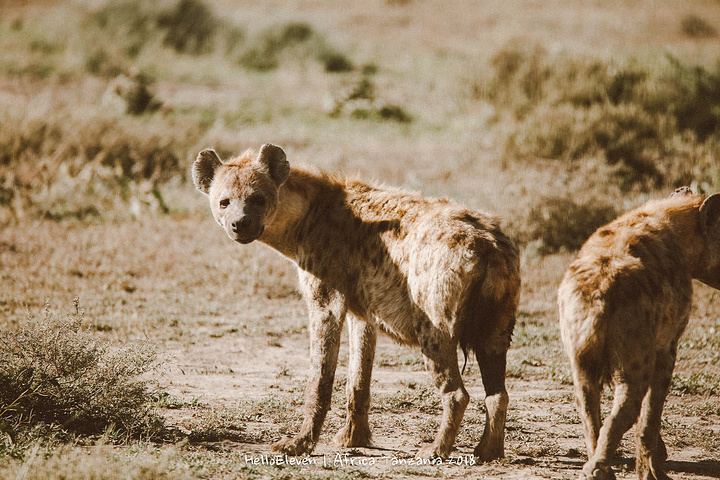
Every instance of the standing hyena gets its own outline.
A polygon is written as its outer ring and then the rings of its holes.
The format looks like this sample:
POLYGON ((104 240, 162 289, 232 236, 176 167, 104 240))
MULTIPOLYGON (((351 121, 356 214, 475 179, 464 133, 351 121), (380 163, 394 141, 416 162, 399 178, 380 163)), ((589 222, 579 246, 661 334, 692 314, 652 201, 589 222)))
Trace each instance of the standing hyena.
POLYGON ((666 199, 651 202, 622 216, 596 231, 584 245, 566 273, 558 292, 562 339, 570 359, 578 408, 584 429, 589 458, 580 475, 581 479, 614 479, 610 463, 623 435, 636 421, 637 474, 640 479, 668 479, 661 468, 667 455, 660 433, 661 413, 673 371, 678 341, 687 324, 691 309, 692 279, 697 279, 715 288, 720 288, 720 193, 707 197, 692 194, 688 188, 682 188, 666 199), (602 385, 611 383, 615 386, 613 410, 601 425, 600 400, 602 385))
POLYGON ((373 188, 358 182, 290 167, 282 148, 264 144, 257 157, 251 151, 223 163, 211 149, 201 151, 194 165, 193 178, 198 189, 209 196, 213 215, 232 240, 245 244, 257 239, 297 262, 301 289, 308 306, 310 319, 310 377, 305 393, 304 420, 298 436, 275 443, 274 450, 295 455, 311 452, 318 440, 330 402, 342 327, 347 314, 349 330, 349 354, 347 388, 347 421, 334 440, 341 446, 366 446, 370 444, 369 411, 371 374, 378 327, 400 343, 419 345, 442 399, 442 421, 433 443, 420 450, 419 457, 448 457, 469 399, 458 369, 457 346, 475 351, 486 393, 487 413, 485 431, 474 453, 483 461, 504 456, 504 428, 508 398, 505 386, 506 355, 513 329, 520 290, 519 261, 516 249, 500 230, 496 220, 483 213, 468 210, 445 200, 432 200, 398 190, 373 188))

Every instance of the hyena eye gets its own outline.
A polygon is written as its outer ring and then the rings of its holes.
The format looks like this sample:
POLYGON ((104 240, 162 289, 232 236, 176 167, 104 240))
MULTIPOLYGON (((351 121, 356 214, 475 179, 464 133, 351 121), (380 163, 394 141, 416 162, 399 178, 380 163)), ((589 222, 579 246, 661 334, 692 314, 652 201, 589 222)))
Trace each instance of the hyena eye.
POLYGON ((229 206, 230 200, 228 199, 223 199, 219 201, 220 208, 225 208, 229 206))
POLYGON ((266 199, 264 195, 257 193, 250 195, 247 200, 247 203, 257 207, 264 207, 266 203, 266 199))

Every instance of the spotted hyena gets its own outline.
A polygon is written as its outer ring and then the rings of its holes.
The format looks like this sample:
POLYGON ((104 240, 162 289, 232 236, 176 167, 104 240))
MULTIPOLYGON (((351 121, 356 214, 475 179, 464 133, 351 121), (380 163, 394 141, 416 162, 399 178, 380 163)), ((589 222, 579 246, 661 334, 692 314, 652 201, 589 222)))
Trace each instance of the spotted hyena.
POLYGON ((668 198, 651 202, 622 216, 596 231, 583 246, 561 283, 558 294, 562 339, 570 359, 578 408, 584 429, 589 458, 579 477, 583 479, 615 479, 609 464, 624 433, 636 422, 637 476, 642 479, 668 479, 662 468, 667 455, 660 433, 661 414, 674 366, 678 341, 688 322, 691 308, 693 278, 720 289, 720 193, 704 198, 683 187, 668 198), (602 385, 614 384, 614 404, 610 415, 601 423, 600 400, 602 385))
POLYGON ((198 189, 209 196, 213 215, 231 239, 246 244, 258 239, 297 263, 301 290, 308 307, 310 319, 310 373, 305 393, 304 420, 298 435, 273 444, 276 451, 296 455, 311 452, 317 442, 330 403, 342 327, 347 317, 349 332, 349 354, 347 388, 347 422, 334 439, 341 446, 370 446, 371 434, 368 421, 371 375, 378 328, 400 343, 419 346, 442 400, 442 420, 434 441, 417 452, 420 457, 448 457, 469 399, 458 368, 457 347, 475 352, 486 392, 487 414, 485 432, 474 453, 484 461, 504 456, 504 428, 508 398, 505 386, 506 355, 514 325, 520 287, 518 252, 500 229, 496 219, 445 200, 426 199, 417 194, 394 189, 372 187, 360 182, 300 168, 291 168, 282 149, 266 143, 257 155, 250 151, 223 163, 212 149, 201 151, 194 164, 193 179, 198 189))

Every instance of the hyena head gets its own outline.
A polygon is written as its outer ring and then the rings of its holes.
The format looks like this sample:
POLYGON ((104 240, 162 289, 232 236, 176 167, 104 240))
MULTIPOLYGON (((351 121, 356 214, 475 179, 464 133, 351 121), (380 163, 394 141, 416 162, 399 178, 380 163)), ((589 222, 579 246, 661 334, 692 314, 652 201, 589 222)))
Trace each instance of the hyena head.
POLYGON ((214 150, 208 149, 201 151, 194 163, 192 175, 195 186, 203 193, 208 195, 215 220, 223 227, 230 238, 242 244, 250 243, 261 236, 266 226, 272 222, 277 207, 278 189, 289 176, 290 167, 283 150, 276 145, 264 144, 257 156, 250 151, 225 163, 222 162, 214 150))
POLYGON ((701 205, 699 210, 700 216, 700 226, 704 243, 704 254, 696 273, 695 278, 712 287, 720 290, 720 193, 716 193, 706 198, 701 205))

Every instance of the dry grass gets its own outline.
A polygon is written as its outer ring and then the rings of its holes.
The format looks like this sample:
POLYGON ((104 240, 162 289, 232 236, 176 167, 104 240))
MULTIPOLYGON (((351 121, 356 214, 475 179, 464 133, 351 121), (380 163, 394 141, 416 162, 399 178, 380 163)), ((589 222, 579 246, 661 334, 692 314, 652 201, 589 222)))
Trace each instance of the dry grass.
MULTIPOLYGON (((584 453, 556 322, 555 290, 574 250, 595 227, 617 214, 686 182, 703 191, 720 190, 718 112, 720 4, 714 1, 652 2, 604 0, 590 4, 568 0, 525 2, 451 0, 446 2, 372 0, 364 2, 249 0, 77 1, 32 0, 0 3, 0 309, 2 332, 19 332, 29 312, 39 318, 48 302, 59 317, 77 296, 91 320, 81 320, 83 331, 99 342, 143 340, 166 350, 165 370, 151 374, 162 386, 151 409, 164 416, 189 442, 168 447, 133 441, 122 447, 91 447, 18 444, 2 438, 0 477, 14 478, 212 478, 421 478, 432 477, 575 478, 584 453), (457 200, 502 215, 506 229, 523 248, 524 292, 508 368, 511 399, 506 460, 482 466, 355 468, 347 465, 310 468, 248 465, 243 455, 269 454, 267 443, 297 430, 307 366, 306 310, 296 290, 293 266, 258 244, 239 248, 215 231, 204 201, 187 182, 188 168, 197 151, 210 145, 226 156, 269 141, 283 145, 291 160, 457 200), (121 73, 129 81, 127 93, 108 95, 107 89, 121 73)), ((717 292, 699 285, 693 319, 682 341, 665 427, 673 475, 690 479, 717 478, 720 366, 717 292)), ((417 351, 381 341, 377 356, 371 421, 380 450, 360 450, 360 458, 388 453, 406 457, 430 438, 437 408, 417 351)), ((469 362, 465 378, 473 399, 458 440, 458 455, 472 451, 485 421, 478 368, 469 362)), ((336 454, 328 439, 345 418, 343 408, 332 408, 318 450, 320 458, 336 454)), ((333 405, 342 404, 347 349, 343 344, 333 405)), ((618 462, 629 472, 633 446, 625 439, 618 462)), ((98 442, 78 434, 77 444, 98 442)))
POLYGON ((107 439, 124 443, 131 438, 160 438, 164 430, 163 420, 151 411, 149 383, 138 378, 155 367, 156 353, 152 345, 137 343, 117 348, 93 338, 92 331, 83 328, 84 319, 76 298, 73 313, 64 317, 51 314, 47 305, 42 318, 29 318, 14 330, 0 329, 0 382, 3 386, 0 396, 0 431, 8 435, 10 442, 3 442, 0 446, 17 453, 18 446, 27 446, 39 437, 49 435, 67 441, 72 435, 93 436, 105 435, 107 439))

